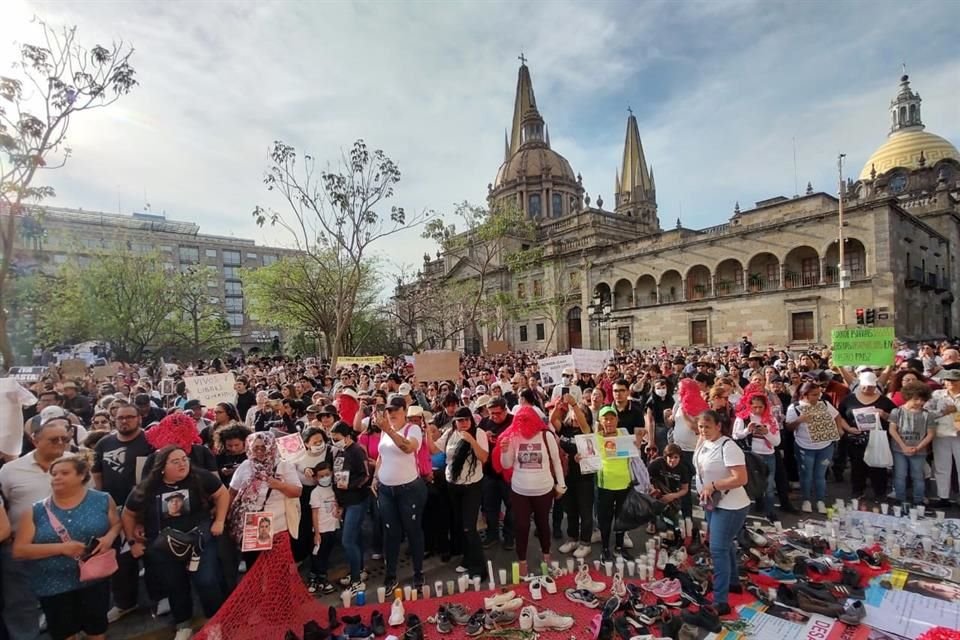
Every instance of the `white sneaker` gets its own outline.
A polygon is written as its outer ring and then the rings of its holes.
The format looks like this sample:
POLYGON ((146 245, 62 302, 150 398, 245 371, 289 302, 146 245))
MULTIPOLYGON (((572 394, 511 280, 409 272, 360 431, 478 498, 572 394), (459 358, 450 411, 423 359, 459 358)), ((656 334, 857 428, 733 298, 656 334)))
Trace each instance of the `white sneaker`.
POLYGON ((818 501, 817 504, 817 512, 820 514, 826 514, 827 512, 825 503, 822 501, 818 501))
POLYGON ((575 579, 575 584, 578 589, 585 589, 593 593, 600 593, 606 589, 606 585, 601 582, 594 581, 591 576, 588 568, 586 564, 580 566, 581 567, 575 579))
POLYGON ((178 629, 174 637, 174 640, 189 640, 193 635, 193 630, 189 628, 178 629))
POLYGON ((624 533, 623 540, 623 548, 628 549, 633 549, 634 545, 628 534, 629 533, 624 533))
POLYGON ((536 609, 532 606, 527 606, 520 611, 519 618, 519 625, 522 630, 527 631, 533 630, 534 624, 534 620, 537 614, 536 609))
POLYGON ((456 573, 464 573, 468 572, 466 567, 462 565, 458 565, 455 569, 456 573))
POLYGON ((107 615, 107 619, 110 624, 116 622, 131 612, 136 611, 137 607, 136 606, 126 609, 121 609, 115 606, 108 610, 107 615))
POLYGON ((396 598, 391 607, 391 611, 388 622, 389 626, 400 626, 404 624, 405 620, 405 613, 403 604, 400 598, 396 598))
POLYGON ((622 598, 626 596, 626 588, 623 582, 622 577, 620 573, 616 573, 613 577, 613 581, 610 590, 611 595, 616 596, 622 598))
POLYGON ((515 591, 511 590, 496 595, 490 598, 484 598, 484 609, 492 609, 506 603, 516 599, 515 591))
POLYGON ((515 611, 519 609, 523 606, 523 601, 521 597, 517 597, 512 599, 490 607, 485 607, 491 611, 515 611))
POLYGON ((575 621, 574 618, 567 616, 562 616, 550 610, 538 611, 533 618, 533 627, 535 631, 567 630, 573 626, 575 621))
POLYGON ((536 601, 540 601, 543 597, 541 584, 539 580, 534 580, 530 582, 529 587, 530 594, 532 599, 536 601))
POLYGON ((678 549, 671 555, 670 560, 675 566, 679 567, 683 567, 687 561, 688 555, 685 549, 681 547, 678 549))
POLYGON ((45 614, 41 613, 39 618, 38 625, 39 630, 41 633, 47 631, 47 620, 45 614))
POLYGON ((547 593, 552 595, 558 592, 557 586, 555 581, 553 577, 549 576, 544 576, 540 579, 540 583, 543 588, 547 593))
POLYGON ((577 549, 573 552, 573 556, 580 559, 588 557, 591 553, 591 546, 584 544, 578 544, 577 549))
POLYGON ((562 544, 557 548, 560 553, 568 554, 574 551, 578 546, 578 542, 575 540, 568 540, 562 544))
POLYGON ((590 539, 591 544, 598 543, 602 541, 602 537, 600 531, 596 528, 591 535, 591 541, 590 539))
POLYGON ((807 500, 804 500, 801 505, 801 511, 805 513, 812 513, 812 508, 811 501, 807 500))
POLYGON ((153 616, 156 618, 161 616, 168 615, 171 611, 169 600, 168 598, 163 598, 157 602, 154 608, 153 616))

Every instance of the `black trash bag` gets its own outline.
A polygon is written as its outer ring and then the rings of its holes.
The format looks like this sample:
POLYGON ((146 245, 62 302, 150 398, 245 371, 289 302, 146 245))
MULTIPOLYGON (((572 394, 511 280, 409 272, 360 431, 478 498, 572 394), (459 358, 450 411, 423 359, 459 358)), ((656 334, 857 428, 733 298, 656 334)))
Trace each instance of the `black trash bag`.
POLYGON ((647 494, 632 490, 629 493, 619 513, 615 519, 614 526, 614 531, 628 531, 644 525, 657 517, 663 510, 666 505, 647 494))

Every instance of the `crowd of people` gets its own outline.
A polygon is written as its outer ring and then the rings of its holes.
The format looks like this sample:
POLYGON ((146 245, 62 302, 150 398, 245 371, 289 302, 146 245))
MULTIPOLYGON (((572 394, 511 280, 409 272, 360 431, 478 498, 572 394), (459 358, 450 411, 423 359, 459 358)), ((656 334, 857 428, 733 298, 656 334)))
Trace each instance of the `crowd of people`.
POLYGON ((839 482, 851 471, 841 496, 876 502, 927 503, 927 465, 932 462, 936 505, 948 506, 960 463, 960 422, 953 421, 960 396, 960 354, 950 343, 898 347, 895 366, 833 367, 828 350, 756 352, 747 339, 729 348, 618 352, 600 373, 565 369, 557 384, 544 388, 537 363, 544 354, 524 352, 462 358, 458 379, 424 382, 404 359, 385 358, 382 364, 338 367, 315 359, 268 357, 123 368, 111 380, 45 378, 3 399, 24 408, 22 451, 5 453, 0 473, 0 519, 3 631, 14 640, 34 640, 42 623, 54 640, 73 637, 104 638, 107 626, 138 608, 141 580, 155 615, 171 614, 178 640, 190 638, 196 597, 205 616, 212 617, 254 564, 281 545, 290 545, 312 594, 365 590, 369 563, 383 563, 387 593, 404 581, 422 587, 424 558, 436 555, 470 577, 486 575, 485 551, 496 545, 515 552, 524 576, 529 562, 567 554, 586 559, 599 544, 599 559, 631 558, 630 534, 613 526, 637 477, 629 457, 595 455, 608 439, 629 436, 649 476, 650 494, 664 505, 663 516, 648 529, 680 545, 700 545, 706 527, 715 574, 714 601, 721 612, 738 579, 736 537, 751 509, 775 522, 781 512, 825 513, 827 474, 839 482), (230 371, 236 374, 235 398, 209 407, 187 395, 185 377, 230 371), (891 499, 890 471, 864 462, 871 432, 882 429, 893 458, 891 499), (747 493, 746 451, 768 468, 766 490, 753 501, 747 493), (304 442, 301 456, 285 459, 276 440, 295 434, 304 442), (411 559, 412 576, 399 575, 402 540, 411 559), (250 516, 263 513, 253 537, 248 541, 250 516), (696 503, 704 508, 706 526, 693 518, 696 503), (540 556, 530 554, 531 521, 540 556))

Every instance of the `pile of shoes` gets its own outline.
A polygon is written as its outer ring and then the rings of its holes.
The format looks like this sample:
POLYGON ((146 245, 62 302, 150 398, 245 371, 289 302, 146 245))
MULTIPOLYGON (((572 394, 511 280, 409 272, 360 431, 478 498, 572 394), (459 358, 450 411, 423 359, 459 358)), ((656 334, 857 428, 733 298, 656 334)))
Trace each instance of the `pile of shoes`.
MULTIPOLYGON (((344 616, 338 619, 336 609, 331 606, 328 611, 328 627, 323 627, 315 620, 309 621, 303 625, 302 640, 329 640, 337 638, 346 638, 350 640, 372 640, 377 636, 385 636, 386 630, 383 615, 380 611, 374 610, 370 615, 369 624, 364 623, 360 616, 344 616)), ((288 630, 284 636, 284 640, 301 640, 299 636, 292 630, 288 630)), ((404 640, 423 640, 423 633, 410 635, 404 634, 404 640)), ((419 626, 419 621, 415 621, 415 625, 419 626)))

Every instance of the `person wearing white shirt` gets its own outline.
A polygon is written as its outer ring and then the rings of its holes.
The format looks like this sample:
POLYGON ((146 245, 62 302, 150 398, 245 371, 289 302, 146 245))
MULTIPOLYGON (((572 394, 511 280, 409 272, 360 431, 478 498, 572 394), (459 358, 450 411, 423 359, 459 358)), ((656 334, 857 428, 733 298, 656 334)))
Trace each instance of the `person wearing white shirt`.
POLYGON ((821 398, 821 388, 817 383, 810 381, 803 383, 797 391, 798 401, 790 405, 787 411, 784 427, 795 432, 796 451, 800 478, 802 501, 801 510, 806 513, 812 512, 811 500, 816 497, 818 513, 825 514, 826 472, 832 460, 835 444, 841 433, 850 429, 834 407, 821 398), (835 424, 835 429, 830 430, 824 419, 825 411, 835 424), (815 424, 815 429, 811 432, 811 422, 815 424))
POLYGON ((764 393, 755 393, 749 398, 750 414, 746 417, 737 417, 734 423, 732 434, 735 440, 748 442, 751 452, 758 456, 766 465, 769 470, 765 495, 762 499, 758 499, 758 503, 763 505, 766 517, 773 523, 777 519, 774 511, 776 463, 775 448, 780 444, 781 438, 779 428, 770 410, 768 400, 764 393))
MULTIPOLYGON (((935 436, 932 442, 933 457, 938 499, 936 506, 942 508, 953 506, 950 500, 951 485, 954 461, 960 470, 960 425, 955 418, 959 414, 953 413, 937 419, 935 436)), ((960 370, 953 369, 943 371, 941 379, 946 389, 934 391, 932 398, 926 408, 938 412, 945 412, 947 406, 951 405, 960 408, 960 370)))

